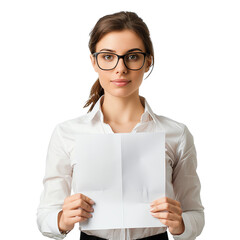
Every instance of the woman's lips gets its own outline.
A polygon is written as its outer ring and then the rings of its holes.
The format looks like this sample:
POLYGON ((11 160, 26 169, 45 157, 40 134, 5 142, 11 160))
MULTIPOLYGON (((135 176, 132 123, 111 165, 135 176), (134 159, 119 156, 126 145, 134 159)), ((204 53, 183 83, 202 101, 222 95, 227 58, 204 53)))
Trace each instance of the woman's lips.
POLYGON ((118 86, 125 86, 126 85, 131 81, 127 80, 116 80, 112 81, 112 83, 118 86))

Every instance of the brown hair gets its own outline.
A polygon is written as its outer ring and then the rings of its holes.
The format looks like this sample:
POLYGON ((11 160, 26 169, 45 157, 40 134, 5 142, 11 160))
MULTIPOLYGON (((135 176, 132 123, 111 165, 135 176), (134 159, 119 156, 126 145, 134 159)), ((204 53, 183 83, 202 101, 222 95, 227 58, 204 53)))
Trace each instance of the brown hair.
MULTIPOLYGON (((147 26, 143 21, 136 13, 132 12, 125 11, 121 11, 113 14, 104 16, 100 18, 90 33, 90 38, 88 46, 92 55, 96 50, 96 45, 101 38, 106 34, 113 31, 125 30, 126 29, 133 30, 143 41, 146 50, 147 56, 152 56, 152 66, 154 66, 154 52, 149 30, 147 26)), ((98 78, 93 85, 90 92, 89 98, 84 107, 84 108, 88 106, 92 103, 92 104, 88 112, 92 111, 94 106, 100 97, 104 94, 104 90, 100 84, 99 80, 98 78)), ((147 77, 152 73, 153 67, 151 71, 147 77)))

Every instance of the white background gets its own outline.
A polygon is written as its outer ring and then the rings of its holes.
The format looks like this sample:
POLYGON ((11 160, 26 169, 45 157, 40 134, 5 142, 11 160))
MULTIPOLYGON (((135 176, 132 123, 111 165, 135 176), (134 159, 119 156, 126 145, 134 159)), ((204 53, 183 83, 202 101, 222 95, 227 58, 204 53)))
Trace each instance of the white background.
MULTIPOLYGON (((194 137, 198 158, 198 173, 202 184, 201 197, 205 209, 206 225, 198 240, 219 239, 236 239, 239 231, 239 167, 239 154, 240 118, 239 114, 240 50, 240 13, 239 1, 228 0, 176 1, 66 1, 44 1, 24 0, 20 1, 2 0, 0 4, 0 85, 1 122, 0 127, 1 158, 0 191, 1 235, 6 239, 46 239, 38 230, 36 220, 36 211, 43 188, 42 181, 44 173, 47 148, 53 129, 57 123, 74 118, 86 113, 89 108, 82 108, 88 98, 91 88, 97 77, 91 66, 88 47, 89 33, 98 19, 104 15, 123 10, 134 11, 145 21, 150 30, 155 52, 155 67, 150 77, 144 80, 140 88, 140 95, 144 95, 155 113, 166 116, 187 125, 194 137)), ((76 226, 66 239, 79 239, 79 233, 76 226)))

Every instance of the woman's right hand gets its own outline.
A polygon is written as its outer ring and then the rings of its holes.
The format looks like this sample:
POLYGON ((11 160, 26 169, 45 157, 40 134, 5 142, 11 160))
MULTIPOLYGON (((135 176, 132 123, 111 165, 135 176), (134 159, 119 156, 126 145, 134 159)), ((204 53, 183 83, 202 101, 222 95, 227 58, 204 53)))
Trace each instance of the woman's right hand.
POLYGON ((83 194, 79 193, 73 195, 66 198, 62 207, 62 211, 59 212, 58 217, 58 227, 60 231, 69 231, 73 229, 76 222, 82 222, 93 216, 89 213, 94 211, 92 207, 92 206, 95 202, 83 194))

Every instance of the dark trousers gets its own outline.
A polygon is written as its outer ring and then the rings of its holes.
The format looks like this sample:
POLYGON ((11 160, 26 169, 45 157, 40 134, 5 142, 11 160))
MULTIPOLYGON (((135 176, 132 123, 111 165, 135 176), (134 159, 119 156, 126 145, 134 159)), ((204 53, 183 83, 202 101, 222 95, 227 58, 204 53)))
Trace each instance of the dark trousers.
MULTIPOLYGON (((168 236, 167 231, 166 232, 159 234, 148 237, 138 239, 140 240, 168 240, 168 236)), ((86 233, 82 232, 81 231, 81 235, 80 240, 106 240, 106 239, 94 236, 87 235, 86 233)))

